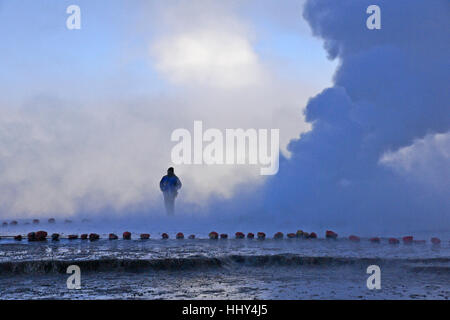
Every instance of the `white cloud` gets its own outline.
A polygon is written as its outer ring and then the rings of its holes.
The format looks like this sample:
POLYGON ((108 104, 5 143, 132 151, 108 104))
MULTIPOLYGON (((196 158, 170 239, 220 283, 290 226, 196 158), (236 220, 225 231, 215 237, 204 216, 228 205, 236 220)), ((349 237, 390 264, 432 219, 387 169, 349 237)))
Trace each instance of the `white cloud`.
POLYGON ((417 139, 409 146, 401 148, 399 150, 387 152, 380 158, 380 163, 393 169, 397 172, 401 174, 441 190, 448 190, 450 179, 450 132, 440 134, 430 134, 421 139, 417 139))
POLYGON ((257 56, 247 38, 237 34, 215 30, 197 30, 173 35, 157 40, 152 49, 156 62, 157 69, 173 82, 177 84, 192 86, 211 86, 226 89, 257 85, 263 82, 263 72, 257 56))

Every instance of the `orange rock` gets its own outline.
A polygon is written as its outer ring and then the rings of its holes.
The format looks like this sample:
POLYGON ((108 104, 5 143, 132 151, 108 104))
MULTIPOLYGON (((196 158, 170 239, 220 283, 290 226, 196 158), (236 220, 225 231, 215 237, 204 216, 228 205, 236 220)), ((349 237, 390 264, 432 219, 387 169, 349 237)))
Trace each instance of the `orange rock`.
POLYGON ((163 233, 162 235, 162 239, 169 239, 169 235, 167 233, 163 233))
POLYGON ((145 233, 140 235, 140 239, 144 240, 148 240, 150 238, 150 234, 145 233))
POLYGON ((254 234, 250 232, 250 233, 247 234, 247 238, 249 239, 253 239, 254 238, 254 234))
POLYGON ((258 232, 257 234, 257 238, 260 240, 264 240, 266 238, 266 234, 263 232, 258 232))

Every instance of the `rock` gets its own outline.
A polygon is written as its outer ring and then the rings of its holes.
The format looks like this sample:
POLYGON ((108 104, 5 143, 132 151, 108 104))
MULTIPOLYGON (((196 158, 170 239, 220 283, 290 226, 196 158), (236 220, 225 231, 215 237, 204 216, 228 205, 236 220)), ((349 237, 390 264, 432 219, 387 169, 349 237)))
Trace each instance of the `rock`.
POLYGON ((194 234, 190 234, 192 235, 189 235, 188 239, 195 239, 195 235, 194 234))
POLYGON ((10 222, 10 225, 14 226, 18 224, 18 222, 14 220, 10 222))
POLYGON ((228 239, 228 235, 224 233, 222 234, 220 234, 220 239, 228 239))
POLYGON ((169 239, 169 235, 166 233, 164 233, 160 236, 162 236, 162 239, 169 239))
POLYGON ((402 238, 404 244, 412 244, 413 242, 413 236, 406 236, 402 238))
POLYGON ((438 238, 435 237, 431 238, 431 243, 435 245, 437 245, 441 243, 441 240, 438 238))
POLYGON ((145 234, 140 234, 140 239, 143 240, 148 240, 150 238, 150 234, 144 233, 145 234))
POLYGON ((309 239, 317 239, 317 234, 314 232, 313 232, 306 237, 309 239))
POLYGON ((39 219, 34 219, 32 220, 33 224, 39 224, 40 223, 39 219))
POLYGON ((50 218, 49 220, 48 218, 48 223, 55 223, 55 219, 54 218, 50 218))
POLYGON ((349 240, 353 242, 360 242, 360 238, 358 236, 352 235, 350 237, 349 235, 349 240))
POLYGON ((51 235, 52 241, 59 241, 59 236, 61 236, 57 233, 54 233, 51 235))
POLYGON ((123 233, 123 239, 126 240, 131 240, 131 233, 127 231, 123 233))
POLYGON ((388 242, 390 243, 388 244, 399 244, 400 242, 398 239, 394 238, 389 238, 388 242))
POLYGON ((81 240, 87 240, 88 238, 88 234, 81 234, 80 237, 81 240))
POLYGON ((327 230, 325 235, 327 239, 337 239, 338 235, 338 234, 332 231, 328 230, 327 230))
POLYGON ((247 235, 247 238, 250 239, 254 239, 255 235, 253 233, 249 232, 247 235))
POLYGON ((90 241, 94 241, 99 240, 100 236, 99 235, 95 233, 91 233, 90 235, 89 233, 89 239, 90 241))
POLYGON ((15 237, 14 235, 14 240, 19 241, 23 240, 22 239, 22 235, 16 235, 15 237))
POLYGON ((380 243, 380 238, 378 237, 374 237, 369 239, 371 241, 369 242, 376 243, 380 243))
POLYGON ((282 232, 276 232, 274 235, 274 239, 283 239, 284 235, 282 232))
POLYGON ((31 232, 27 234, 27 237, 28 241, 36 241, 36 236, 35 232, 31 232))
POLYGON ((117 240, 118 238, 118 236, 116 234, 112 233, 110 233, 109 236, 109 240, 117 240))
POLYGON ((236 232, 235 234, 235 238, 238 239, 243 239, 245 238, 245 234, 241 232, 236 232))
POLYGON ((176 234, 176 239, 184 239, 184 234, 181 232, 180 232, 176 234))
POLYGON ((297 237, 295 233, 288 233, 287 236, 287 238, 292 239, 297 237))
POLYGON ((257 238, 260 240, 264 240, 266 238, 266 234, 263 232, 258 232, 257 234, 257 238))
POLYGON ((45 241, 47 236, 47 232, 43 231, 39 231, 35 233, 36 242, 37 241, 45 241))
POLYGON ((78 239, 78 235, 74 234, 70 235, 68 235, 68 239, 71 240, 73 240, 78 239))
POLYGON ((213 231, 214 232, 210 232, 209 235, 209 239, 214 239, 212 240, 218 239, 218 235, 219 236, 217 232, 213 231))

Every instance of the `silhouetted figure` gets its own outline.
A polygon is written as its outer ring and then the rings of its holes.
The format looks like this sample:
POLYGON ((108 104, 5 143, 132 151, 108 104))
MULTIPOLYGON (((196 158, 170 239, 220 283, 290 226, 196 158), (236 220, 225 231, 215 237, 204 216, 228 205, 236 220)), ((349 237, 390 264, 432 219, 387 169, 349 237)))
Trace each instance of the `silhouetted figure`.
POLYGON ((178 193, 178 191, 182 186, 182 184, 178 177, 174 173, 174 168, 170 167, 167 171, 167 175, 162 178, 160 182, 160 188, 163 193, 166 211, 169 216, 174 214, 175 199, 178 193))

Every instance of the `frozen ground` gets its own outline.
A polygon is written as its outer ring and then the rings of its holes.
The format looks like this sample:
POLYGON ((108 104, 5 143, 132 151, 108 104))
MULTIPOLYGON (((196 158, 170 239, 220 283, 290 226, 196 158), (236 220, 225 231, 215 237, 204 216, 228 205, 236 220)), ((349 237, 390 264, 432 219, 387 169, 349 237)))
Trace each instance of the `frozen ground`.
POLYGON ((365 239, 358 243, 353 243, 345 239, 335 241, 322 239, 312 240, 291 239, 258 241, 245 239, 211 240, 205 239, 187 240, 101 240, 93 242, 78 240, 62 240, 58 242, 18 242, 3 238, 0 242, 0 299, 233 299, 448 299, 450 295, 450 247, 448 241, 444 241, 438 246, 429 244, 389 245, 384 238, 380 244, 374 244, 365 239), (69 290, 66 286, 66 267, 72 264, 80 265, 81 271, 81 290, 69 290), (366 286, 366 268, 373 263, 381 267, 381 290, 369 290, 366 286))

